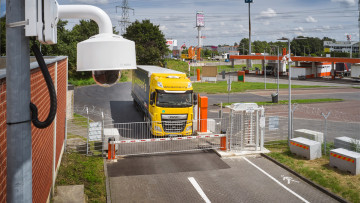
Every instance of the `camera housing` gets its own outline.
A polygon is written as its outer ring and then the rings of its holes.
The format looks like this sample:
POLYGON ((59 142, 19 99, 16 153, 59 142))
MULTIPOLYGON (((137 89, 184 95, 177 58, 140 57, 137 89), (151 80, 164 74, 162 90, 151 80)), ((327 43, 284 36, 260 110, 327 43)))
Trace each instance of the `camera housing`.
POLYGON ((120 77, 120 70, 129 69, 136 69, 135 43, 120 36, 112 34, 103 33, 94 36, 87 40, 78 43, 77 48, 77 71, 93 71, 93 77, 97 84, 104 86, 110 86, 116 83, 120 77))
POLYGON ((25 32, 26 36, 36 36, 39 41, 44 44, 57 44, 57 23, 59 19, 90 19, 95 21, 99 28, 99 34, 77 44, 77 71, 92 71, 96 83, 105 86, 109 86, 116 83, 120 76, 120 70, 129 69, 136 69, 136 65, 135 42, 125 39, 121 36, 113 34, 113 29, 110 17, 101 9, 97 7, 89 5, 59 5, 56 0, 34 0, 30 1, 26 1, 25 19, 27 23, 25 26, 25 32))

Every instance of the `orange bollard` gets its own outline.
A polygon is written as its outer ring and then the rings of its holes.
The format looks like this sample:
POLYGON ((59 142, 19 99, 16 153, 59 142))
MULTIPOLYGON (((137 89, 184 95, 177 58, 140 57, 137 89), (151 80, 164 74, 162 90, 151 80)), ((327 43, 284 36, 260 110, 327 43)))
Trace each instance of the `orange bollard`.
POLYGON ((112 147, 112 158, 114 161, 115 157, 115 144, 113 144, 112 147))
POLYGON ((197 69, 197 81, 200 81, 200 69, 197 69))
POLYGON ((112 144, 109 142, 114 141, 115 141, 115 138, 114 137, 110 137, 108 140, 108 160, 112 160, 115 159, 115 144, 112 144))
POLYGON ((112 158, 112 148, 111 150, 112 146, 109 141, 108 146, 108 160, 111 160, 112 158))
POLYGON ((197 130, 199 133, 200 129, 200 109, 201 101, 200 103, 201 98, 199 93, 198 95, 198 99, 197 114, 197 130))
POLYGON ((208 97, 204 96, 201 96, 200 99, 200 132, 207 132, 207 115, 208 101, 208 97))
POLYGON ((227 146, 226 137, 221 137, 220 140, 220 148, 222 151, 226 151, 227 150, 227 146))

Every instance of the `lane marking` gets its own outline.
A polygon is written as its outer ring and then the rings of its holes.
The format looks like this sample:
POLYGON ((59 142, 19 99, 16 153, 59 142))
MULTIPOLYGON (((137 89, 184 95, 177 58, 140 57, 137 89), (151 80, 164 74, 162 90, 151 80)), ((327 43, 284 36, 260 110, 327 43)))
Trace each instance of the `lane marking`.
POLYGON ((309 201, 308 201, 290 189, 284 185, 272 176, 256 165, 246 158, 244 157, 242 158, 245 160, 256 168, 267 176, 271 179, 277 183, 282 187, 297 197, 304 202, 309 203, 309 201))
POLYGON ((197 191, 206 203, 211 203, 211 202, 201 188, 197 182, 193 177, 188 177, 188 179, 192 184, 193 186, 197 191))

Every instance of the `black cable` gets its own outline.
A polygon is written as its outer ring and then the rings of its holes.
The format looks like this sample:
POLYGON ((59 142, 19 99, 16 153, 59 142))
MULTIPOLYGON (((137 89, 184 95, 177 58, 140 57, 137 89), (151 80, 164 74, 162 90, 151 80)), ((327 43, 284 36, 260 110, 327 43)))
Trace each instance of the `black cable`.
POLYGON ((31 103, 30 104, 31 115, 31 119, 35 127, 42 129, 48 127, 53 121, 55 117, 57 109, 57 101, 56 94, 53 82, 45 62, 43 57, 36 43, 34 43, 32 47, 32 51, 33 51, 40 68, 46 82, 48 88, 50 99, 50 110, 47 119, 44 121, 39 121, 38 116, 38 110, 35 104, 31 103))

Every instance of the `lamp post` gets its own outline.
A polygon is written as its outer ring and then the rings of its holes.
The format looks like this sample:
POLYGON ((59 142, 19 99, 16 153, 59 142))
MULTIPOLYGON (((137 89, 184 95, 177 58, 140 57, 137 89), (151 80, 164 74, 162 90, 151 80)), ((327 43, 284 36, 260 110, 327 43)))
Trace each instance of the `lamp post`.
MULTIPOLYGON (((251 24, 250 9, 250 4, 253 3, 253 0, 245 0, 245 4, 246 3, 248 4, 248 8, 249 24, 249 51, 248 55, 251 55, 251 24)), ((249 58, 248 63, 248 69, 252 68, 251 61, 249 58)))
MULTIPOLYGON (((288 104, 288 146, 290 142, 290 140, 292 137, 292 132, 291 125, 292 127, 291 108, 291 61, 292 63, 291 58, 290 42, 290 38, 287 38, 283 37, 277 40, 287 40, 288 42, 288 69, 289 67, 288 75, 289 73, 288 77, 289 85, 288 89, 289 93, 288 104)), ((294 40, 303 39, 308 39, 306 38, 294 38, 294 40)))
POLYGON ((277 47, 277 54, 278 58, 277 63, 278 61, 277 66, 277 95, 279 95, 279 68, 280 64, 279 57, 279 46, 272 45, 269 47, 277 47))

